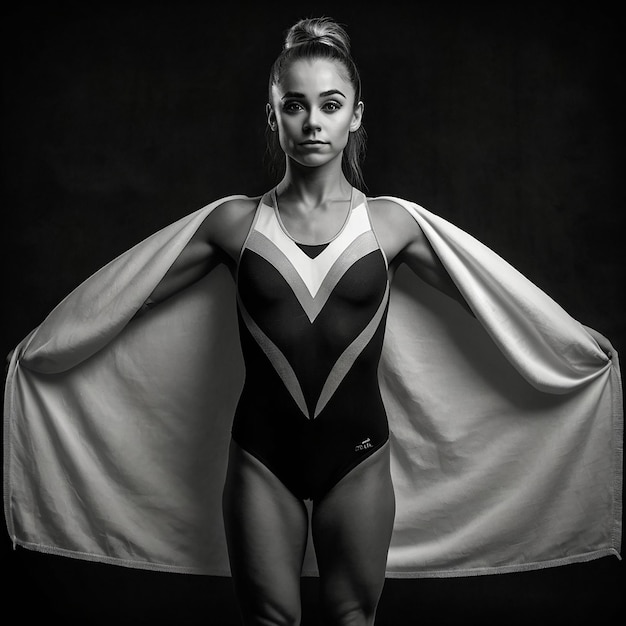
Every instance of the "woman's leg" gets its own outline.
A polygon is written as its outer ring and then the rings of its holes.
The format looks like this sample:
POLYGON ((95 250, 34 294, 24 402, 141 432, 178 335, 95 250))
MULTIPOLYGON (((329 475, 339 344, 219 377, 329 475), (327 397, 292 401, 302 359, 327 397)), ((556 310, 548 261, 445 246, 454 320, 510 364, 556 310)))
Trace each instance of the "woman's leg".
POLYGON ((300 579, 308 532, 308 515, 304 503, 293 495, 261 462, 232 442, 230 447, 229 462, 223 497, 224 518, 231 570, 244 624, 269 626, 287 625, 294 626, 300 623, 301 612, 300 579))
POLYGON ((364 626, 374 624, 375 613, 384 583, 386 562, 395 513, 395 500, 390 472, 389 442, 347 475, 320 501, 314 504, 312 518, 312 531, 320 575, 320 587, 322 607, 328 617, 324 624, 364 626))

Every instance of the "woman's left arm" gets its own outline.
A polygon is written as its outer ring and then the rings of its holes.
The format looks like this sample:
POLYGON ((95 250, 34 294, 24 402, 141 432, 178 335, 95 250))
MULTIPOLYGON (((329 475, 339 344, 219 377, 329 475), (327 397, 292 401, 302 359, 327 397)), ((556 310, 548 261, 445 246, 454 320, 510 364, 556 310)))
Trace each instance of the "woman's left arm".
POLYGON ((376 232, 381 245, 385 251, 391 267, 395 270, 402 264, 406 264, 414 273, 428 284, 457 301, 473 316, 473 313, 417 222, 403 207, 388 199, 376 199, 369 202, 372 207, 372 215, 376 232))
POLYGON ((431 286, 459 302, 469 313, 474 314, 447 271, 418 224, 413 222, 413 236, 409 243, 399 252, 398 259, 400 263, 405 263, 414 273, 431 286))

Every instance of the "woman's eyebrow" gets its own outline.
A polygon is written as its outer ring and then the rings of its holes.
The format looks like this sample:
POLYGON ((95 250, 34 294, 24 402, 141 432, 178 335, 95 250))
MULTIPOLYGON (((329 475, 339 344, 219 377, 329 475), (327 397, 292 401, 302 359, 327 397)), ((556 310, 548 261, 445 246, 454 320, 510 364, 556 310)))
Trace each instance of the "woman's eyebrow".
MULTIPOLYGON (((306 97, 303 93, 293 91, 289 91, 282 96, 281 100, 288 98, 300 98, 302 99, 306 97)), ((343 96, 341 97, 347 98, 340 90, 336 89, 333 89, 319 93, 319 97, 326 97, 337 94, 343 96)))
POLYGON ((336 89, 330 89, 332 90, 325 91, 319 94, 321 98, 322 97, 326 97, 328 96, 337 94, 342 96, 342 97, 346 98, 346 97, 340 90, 336 89))

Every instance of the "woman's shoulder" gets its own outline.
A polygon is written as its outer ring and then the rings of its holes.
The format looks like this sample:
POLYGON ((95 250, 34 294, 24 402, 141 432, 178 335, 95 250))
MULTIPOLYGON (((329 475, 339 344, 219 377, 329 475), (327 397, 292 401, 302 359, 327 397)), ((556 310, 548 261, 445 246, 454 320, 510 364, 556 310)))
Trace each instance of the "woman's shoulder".
POLYGON ((219 243, 227 242, 245 236, 252 223, 255 213, 261 197, 242 196, 230 196, 212 203, 214 206, 204 219, 199 229, 199 237, 219 243))
POLYGON ((257 209, 261 196, 251 197, 253 196, 236 195, 238 196, 229 196, 213 202, 213 208, 208 215, 206 221, 215 224, 223 223, 226 225, 235 223, 252 217, 257 209))
POLYGON ((397 227, 413 223, 415 221, 406 206, 407 201, 397 198, 389 196, 383 196, 379 197, 368 197, 367 202, 372 219, 376 221, 382 221, 390 225, 397 227))
POLYGON ((255 211, 262 196, 252 196, 238 195, 236 196, 230 196, 216 201, 213 213, 223 214, 226 216, 245 215, 256 212, 255 211))
POLYGON ((377 237, 386 253, 388 259, 394 259, 398 253, 413 242, 421 240, 422 236, 421 229, 405 205, 405 201, 392 197, 375 197, 366 199, 372 225, 377 237))
POLYGON ((406 210, 403 205, 407 201, 391 196, 380 196, 376 197, 367 197, 368 206, 374 210, 381 211, 386 211, 395 213, 406 212, 406 210))

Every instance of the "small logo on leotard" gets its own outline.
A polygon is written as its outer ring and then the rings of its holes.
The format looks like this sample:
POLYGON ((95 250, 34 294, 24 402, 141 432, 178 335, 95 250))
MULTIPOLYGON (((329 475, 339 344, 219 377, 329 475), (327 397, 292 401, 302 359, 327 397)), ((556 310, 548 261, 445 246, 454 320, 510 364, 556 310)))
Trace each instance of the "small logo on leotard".
POLYGON ((363 441, 355 446, 355 452, 357 452, 365 450, 373 447, 372 443, 370 438, 368 438, 363 441))

